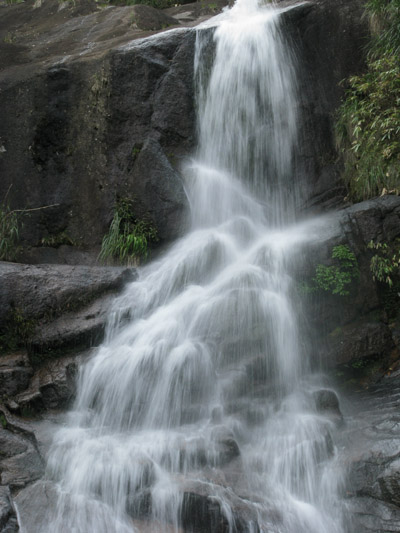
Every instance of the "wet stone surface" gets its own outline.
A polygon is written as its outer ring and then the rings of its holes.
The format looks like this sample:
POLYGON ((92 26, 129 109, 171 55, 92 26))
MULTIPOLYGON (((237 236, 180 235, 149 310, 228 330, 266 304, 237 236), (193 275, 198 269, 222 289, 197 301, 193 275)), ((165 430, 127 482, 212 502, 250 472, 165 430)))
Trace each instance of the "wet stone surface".
POLYGON ((351 412, 352 416, 345 416, 346 429, 342 432, 342 440, 339 453, 348 474, 346 506, 349 512, 349 519, 354 532, 396 532, 400 530, 400 417, 399 413, 400 401, 400 373, 382 379, 382 380, 368 390, 357 393, 348 398, 343 411, 351 412))

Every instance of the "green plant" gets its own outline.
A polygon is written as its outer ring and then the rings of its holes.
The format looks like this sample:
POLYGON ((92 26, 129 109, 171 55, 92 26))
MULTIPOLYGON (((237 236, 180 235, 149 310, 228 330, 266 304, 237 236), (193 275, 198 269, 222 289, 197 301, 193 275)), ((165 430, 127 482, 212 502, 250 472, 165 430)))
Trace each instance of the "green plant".
POLYGON ((132 158, 135 160, 139 154, 141 150, 142 146, 134 145, 131 151, 132 158))
POLYGON ((8 196, 12 186, 11 184, 4 198, 0 205, 0 260, 10 261, 14 261, 21 247, 18 245, 20 238, 20 230, 23 226, 23 217, 31 212, 37 211, 49 208, 58 207, 60 204, 54 204, 35 208, 17 209, 11 209, 8 200, 8 196))
POLYGON ((9 189, 3 201, 0 205, 0 260, 10 261, 14 260, 19 250, 18 244, 19 238, 19 232, 22 225, 22 217, 24 212, 20 210, 12 210, 9 205, 7 199, 9 189))
POLYGON ((333 247, 331 257, 335 264, 329 266, 321 264, 318 264, 315 269, 315 274, 311 281, 311 284, 304 282, 301 285, 302 292, 309 293, 313 293, 319 291, 323 291, 328 292, 334 295, 346 296, 350 295, 349 286, 354 279, 358 278, 359 272, 357 261, 354 254, 346 244, 333 247))
POLYGON ((138 219, 134 214, 132 201, 125 199, 121 199, 116 204, 114 211, 114 215, 108 232, 103 239, 99 258, 102 262, 115 259, 122 263, 136 263, 147 257, 149 244, 158 241, 157 230, 150 220, 144 219, 138 219))
POLYGON ((7 422, 6 418, 5 418, 4 414, 0 414, 0 423, 4 430, 5 429, 6 429, 8 423, 7 422))
POLYGON ((62 245, 68 245, 73 246, 76 244, 68 235, 65 231, 59 233, 46 236, 41 239, 40 244, 46 247, 52 247, 57 248, 62 245))
POLYGON ((10 32, 9 31, 3 39, 3 42, 8 44, 12 44, 16 39, 15 35, 10 32))
POLYGON ((375 29, 369 48, 367 59, 367 70, 363 75, 351 77, 348 81, 349 87, 346 92, 346 97, 340 109, 336 128, 338 144, 345 157, 345 170, 344 177, 348 187, 350 197, 355 200, 362 200, 386 192, 400 193, 400 63, 398 59, 400 51, 400 0, 371 0, 365 5, 375 29))
POLYGON ((131 6, 139 4, 147 5, 157 9, 163 9, 167 8, 172 7, 178 4, 181 4, 181 1, 173 0, 108 0, 108 5, 118 5, 131 6))
POLYGON ((32 319, 27 318, 20 308, 13 308, 9 313, 7 317, 3 333, 0 333, 0 352, 8 352, 13 351, 27 344, 34 333, 36 326, 36 321, 32 319))
POLYGON ((373 279, 386 284, 390 287, 393 287, 394 282, 394 278, 400 274, 400 247, 393 248, 389 247, 387 243, 375 243, 371 240, 367 247, 378 252, 371 258, 370 265, 370 269, 373 275, 373 279))

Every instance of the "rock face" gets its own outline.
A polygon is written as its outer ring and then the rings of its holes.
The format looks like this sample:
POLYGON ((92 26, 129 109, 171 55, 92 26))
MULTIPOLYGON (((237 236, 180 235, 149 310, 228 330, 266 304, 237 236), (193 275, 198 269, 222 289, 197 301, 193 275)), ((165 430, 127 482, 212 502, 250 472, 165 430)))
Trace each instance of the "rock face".
POLYGON ((4 327, 5 322, 13 310, 18 309, 29 319, 55 318, 72 310, 76 310, 86 306, 101 296, 121 290, 125 283, 135 278, 135 270, 117 267, 93 267, 58 265, 40 265, 36 266, 13 263, 0 262, 0 328, 4 327))
POLYGON ((351 75, 358 73, 364 66, 364 54, 360 53, 365 47, 369 34, 368 23, 363 14, 363 2, 340 0, 333 2, 326 0, 316 0, 292 11, 286 13, 284 29, 298 64, 296 73, 298 82, 297 92, 300 104, 298 125, 300 129, 296 158, 296 179, 299 183, 301 208, 315 212, 342 205, 346 193, 341 178, 342 167, 335 147, 334 128, 334 116, 343 96, 343 87, 340 83, 351 75))
POLYGON ((99 344, 103 336, 113 294, 121 290, 127 282, 134 279, 136 275, 135 270, 115 267, 73 267, 66 265, 47 265, 33 266, 8 263, 0 263, 0 347, 4 355, 0 355, 0 383, 3 397, 12 411, 20 414, 36 412, 44 409, 59 408, 68 405, 75 393, 75 377, 79 362, 89 355, 88 349, 99 344))
MULTIPOLYGON (((144 39, 145 34, 139 27, 151 29, 180 21, 191 26, 195 15, 200 21, 204 8, 196 4, 171 9, 168 14, 158 13, 147 6, 111 7, 102 11, 89 1, 62 5, 54 0, 43 0, 41 7, 34 9, 32 0, 20 5, 1 7, 0 40, 5 52, 0 67, 1 111, 0 138, 0 201, 7 195, 13 208, 53 206, 31 212, 23 227, 24 250, 19 259, 27 262, 91 263, 111 221, 114 203, 119 198, 131 198, 137 218, 150 217, 158 229, 161 243, 174 239, 184 230, 188 206, 182 182, 182 165, 194 149, 196 133, 193 70, 196 33, 189 27, 182 27, 144 39), (44 247, 42 243, 58 243, 44 247)), ((362 66, 362 46, 367 27, 360 15, 361 2, 318 0, 284 13, 284 30, 299 59, 298 77, 302 128, 296 162, 296 180, 304 191, 303 207, 335 205, 343 198, 332 133, 332 112, 338 105, 342 91, 339 82, 362 66)), ((224 3, 220 0, 210 10, 217 9, 224 3)))
MULTIPOLYGON (((0 174, 6 178, 1 182, 0 199, 12 184, 9 196, 13 207, 55 206, 32 213, 23 230, 24 239, 34 248, 25 257, 30 262, 49 260, 55 263, 68 256, 68 248, 50 255, 40 245, 41 239, 67 235, 73 244, 71 254, 77 248, 96 249, 107 230, 112 217, 113 206, 117 198, 132 198, 136 217, 149 216, 157 226, 161 240, 171 240, 181 232, 187 202, 179 172, 180 158, 192 148, 194 127, 193 94, 193 53, 194 33, 189 30, 178 30, 147 41, 138 40, 125 47, 117 46, 106 52, 95 47, 97 53, 89 52, 93 43, 89 42, 83 52, 67 41, 63 56, 54 52, 47 56, 46 66, 37 63, 35 68, 15 67, 5 68, 0 74, 2 97, 2 110, 0 174), (7 106, 18 100, 16 113, 6 115, 7 106)), ((137 17, 136 8, 113 9, 107 19, 108 31, 116 33, 116 17, 137 17)), ((102 18, 99 13, 82 17, 71 18, 69 31, 85 22, 87 31, 102 18)), ((66 40, 61 29, 53 39, 66 40)), ((92 38, 100 40, 108 35, 103 33, 92 38)), ((24 5, 25 10, 32 10, 32 5, 24 5)), ((144 34, 136 31, 135 38, 144 34)), ((86 259, 81 255, 80 262, 86 259)))
POLYGON ((0 487, 0 528, 3 533, 13 533, 18 531, 18 524, 16 515, 14 507, 11 498, 10 492, 8 487, 0 487))
POLYGON ((384 379, 367 393, 365 391, 351 397, 351 404, 350 412, 354 414, 347 419, 347 430, 342 436, 346 452, 346 468, 348 475, 347 505, 353 531, 371 532, 395 532, 400 530, 400 442, 399 433, 398 398, 400 390, 400 377, 398 372, 384 379))
POLYGON ((325 367, 335 367, 348 378, 358 377, 372 380, 383 373, 398 356, 397 317, 389 317, 386 311, 387 288, 373 280, 370 265, 371 258, 376 252, 367 248, 370 241, 391 244, 400 234, 400 198, 396 196, 385 196, 358 204, 333 214, 325 223, 327 232, 316 242, 305 249, 303 267, 294 275, 303 280, 308 280, 313 276, 317 265, 332 265, 331 255, 334 246, 345 245, 354 253, 357 260, 358 276, 351 282, 348 296, 333 295, 330 291, 320 291, 305 298, 308 304, 307 315, 310 319, 308 334, 314 341, 315 359, 325 367))

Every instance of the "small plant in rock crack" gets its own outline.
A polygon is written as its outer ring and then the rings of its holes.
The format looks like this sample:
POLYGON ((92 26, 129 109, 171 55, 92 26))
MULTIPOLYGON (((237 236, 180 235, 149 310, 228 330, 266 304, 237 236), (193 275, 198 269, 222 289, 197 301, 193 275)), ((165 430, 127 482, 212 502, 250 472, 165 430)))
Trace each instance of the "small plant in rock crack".
POLYGON ((359 277, 359 272, 357 260, 354 254, 346 244, 333 247, 331 257, 335 264, 329 266, 321 264, 318 264, 315 269, 315 274, 310 283, 304 282, 299 286, 303 293, 309 294, 321 291, 329 292, 334 295, 347 296, 351 293, 349 292, 351 282, 359 277))
POLYGON ((336 128, 338 146, 343 153, 345 165, 344 178, 347 185, 350 199, 357 201, 388 193, 400 195, 400 64, 399 60, 400 48, 400 0, 368 0, 365 4, 365 12, 369 16, 372 30, 366 61, 366 71, 359 75, 350 77, 347 82, 346 97, 339 110, 336 128))
POLYGON ((34 319, 27 318, 24 313, 20 308, 12 308, 9 312, 5 322, 5 326, 1 332, 0 330, 0 354, 14 351, 28 344, 30 338, 33 336, 37 323, 34 319))
POLYGON ((157 229, 152 222, 147 219, 138 219, 134 214, 132 201, 128 199, 120 199, 116 204, 112 221, 108 233, 104 236, 99 257, 99 261, 106 262, 110 260, 119 262, 125 264, 137 264, 148 256, 148 249, 150 244, 158 241, 157 229))
POLYGON ((15 259, 19 249, 18 245, 20 228, 22 227, 22 219, 24 212, 21 210, 12 210, 9 205, 7 198, 9 189, 4 199, 0 204, 0 260, 11 261, 15 259))
POLYGON ((0 204, 0 260, 7 261, 12 261, 16 259, 17 255, 21 248, 19 245, 20 237, 20 231, 23 226, 23 218, 32 212, 60 206, 56 204, 32 208, 16 209, 11 209, 8 200, 8 196, 12 186, 11 184, 4 198, 0 204))
POLYGON ((387 284, 390 288, 394 285, 395 278, 399 276, 400 272, 400 243, 398 240, 392 248, 386 243, 375 243, 371 240, 367 247, 378 252, 371 258, 370 267, 374 280, 387 284))

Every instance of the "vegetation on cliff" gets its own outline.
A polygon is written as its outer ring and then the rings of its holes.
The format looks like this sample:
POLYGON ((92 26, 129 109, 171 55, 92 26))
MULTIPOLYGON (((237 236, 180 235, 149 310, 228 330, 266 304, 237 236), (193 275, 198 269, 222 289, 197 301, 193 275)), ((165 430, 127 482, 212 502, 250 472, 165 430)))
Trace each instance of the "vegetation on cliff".
POLYGON ((345 100, 340 109, 337 126, 338 140, 345 157, 345 180, 347 184, 350 198, 357 202, 387 192, 399 193, 400 189, 400 20, 400 0, 369 0, 366 5, 366 11, 371 20, 372 36, 367 57, 367 69, 364 74, 350 78, 345 100))
POLYGON ((157 231, 152 222, 146 219, 138 219, 134 214, 132 202, 128 199, 121 199, 115 204, 114 215, 108 232, 103 239, 99 259, 104 262, 111 260, 123 264, 138 264, 141 259, 146 259, 148 252, 148 248, 151 243, 157 242, 158 238, 157 231))

